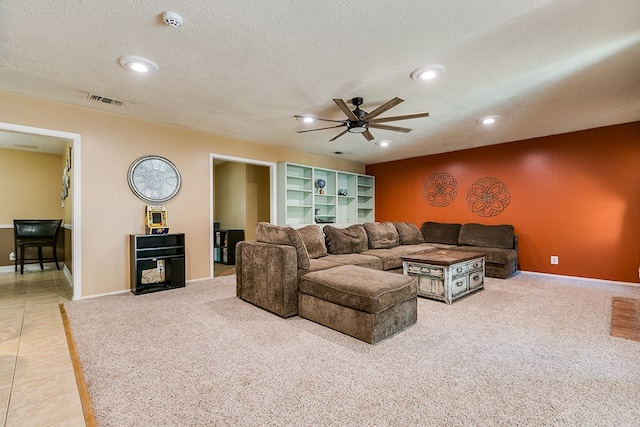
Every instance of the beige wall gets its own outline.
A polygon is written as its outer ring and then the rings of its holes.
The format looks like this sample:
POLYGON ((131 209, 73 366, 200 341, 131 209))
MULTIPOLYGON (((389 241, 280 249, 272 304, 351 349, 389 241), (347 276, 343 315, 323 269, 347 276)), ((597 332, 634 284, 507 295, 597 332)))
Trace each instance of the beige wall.
MULTIPOLYGON (((181 191, 176 198, 166 203, 170 214, 171 230, 186 233, 187 280, 209 277, 210 183, 209 173, 211 153, 270 162, 286 161, 361 173, 365 171, 363 165, 271 146, 253 144, 220 136, 131 119, 116 115, 0 92, 0 121, 15 124, 81 134, 81 192, 80 196, 82 217, 81 240, 81 256, 82 296, 129 290, 129 260, 128 235, 144 232, 143 217, 145 203, 136 197, 130 190, 127 183, 127 172, 131 162, 143 155, 154 154, 168 158, 180 169, 183 183, 181 191)), ((126 113, 127 105, 120 107, 105 106, 126 113)))
POLYGON ((244 229, 245 229, 245 240, 255 240, 255 230, 257 223, 263 221, 268 222, 270 219, 270 176, 268 167, 253 165, 247 165, 246 184, 246 201, 247 211, 244 229))
POLYGON ((259 221, 270 221, 270 180, 269 167, 235 162, 225 162, 214 167, 214 222, 220 222, 220 229, 241 229, 245 231, 245 240, 255 239, 255 227, 259 221))
MULTIPOLYGON (((0 224, 4 227, 0 233, 0 266, 14 265, 14 261, 9 261, 9 253, 14 251, 13 224, 13 219, 64 219, 60 195, 62 187, 63 156, 53 154, 4 149, 0 149, 0 220, 0 224)), ((63 260, 63 251, 59 250, 58 254, 63 260)))
POLYGON ((242 163, 232 162, 226 162, 215 166, 214 172, 214 198, 215 202, 214 211, 214 221, 219 223, 221 229, 244 229, 247 209, 246 204, 246 165, 242 163))
POLYGON ((63 219, 63 210, 61 206, 61 199, 63 162, 61 155, 4 149, 0 149, 0 198, 1 202, 0 217, 0 224, 13 224, 13 219, 17 218, 28 219, 63 219))

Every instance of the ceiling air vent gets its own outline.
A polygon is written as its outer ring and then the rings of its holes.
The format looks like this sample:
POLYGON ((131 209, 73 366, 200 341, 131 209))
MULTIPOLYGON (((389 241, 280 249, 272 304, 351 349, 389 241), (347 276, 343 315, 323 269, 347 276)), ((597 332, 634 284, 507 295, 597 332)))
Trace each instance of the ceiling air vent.
POLYGON ((117 100, 112 98, 104 97, 100 95, 89 93, 88 98, 92 100, 109 104, 120 106, 124 105, 124 101, 117 100))

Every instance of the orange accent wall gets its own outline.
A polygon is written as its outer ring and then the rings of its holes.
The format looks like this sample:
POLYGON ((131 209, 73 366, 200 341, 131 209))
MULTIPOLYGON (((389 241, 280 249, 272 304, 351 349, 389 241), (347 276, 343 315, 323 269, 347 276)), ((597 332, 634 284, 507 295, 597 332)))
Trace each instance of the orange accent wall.
POLYGON ((376 177, 376 221, 411 221, 419 226, 425 221, 494 224, 513 224, 519 239, 519 262, 521 270, 608 280, 639 283, 638 272, 640 261, 640 122, 625 124, 423 157, 369 165, 365 172, 376 177), (497 216, 481 217, 471 211, 466 202, 467 191, 475 181, 485 177, 494 177, 508 185, 511 198, 508 206, 497 216), (457 180, 458 188, 457 197, 447 207, 433 207, 423 198, 423 186, 432 173, 448 172, 457 180), (559 256, 559 265, 550 265, 552 255, 559 256))

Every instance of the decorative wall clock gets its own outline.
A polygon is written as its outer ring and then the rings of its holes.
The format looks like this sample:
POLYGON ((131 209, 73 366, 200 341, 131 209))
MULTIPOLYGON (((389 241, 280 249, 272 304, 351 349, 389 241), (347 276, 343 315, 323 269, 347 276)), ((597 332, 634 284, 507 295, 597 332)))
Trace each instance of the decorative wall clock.
POLYGON ((134 161, 131 165, 128 172, 128 182, 131 189, 136 196, 145 201, 151 203, 158 203, 165 202, 176 196, 180 189, 181 185, 181 177, 179 172, 175 165, 165 158, 159 156, 151 155, 141 157, 134 161))

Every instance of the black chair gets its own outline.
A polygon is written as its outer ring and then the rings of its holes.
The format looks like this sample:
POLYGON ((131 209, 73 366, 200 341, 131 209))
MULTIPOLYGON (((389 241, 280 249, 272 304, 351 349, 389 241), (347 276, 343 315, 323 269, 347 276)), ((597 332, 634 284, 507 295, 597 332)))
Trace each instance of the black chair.
POLYGON ((54 261, 58 270, 60 270, 57 254, 56 245, 58 234, 63 220, 14 220, 15 260, 15 271, 18 272, 18 261, 20 264, 20 273, 23 274, 25 261, 38 261, 40 266, 43 270, 43 261, 54 261), (25 258, 25 250, 29 248, 38 248, 38 258, 25 258), (53 252, 53 258, 43 258, 42 247, 51 247, 53 252))

